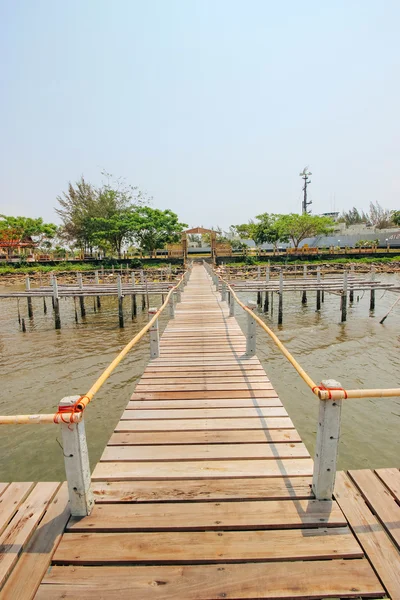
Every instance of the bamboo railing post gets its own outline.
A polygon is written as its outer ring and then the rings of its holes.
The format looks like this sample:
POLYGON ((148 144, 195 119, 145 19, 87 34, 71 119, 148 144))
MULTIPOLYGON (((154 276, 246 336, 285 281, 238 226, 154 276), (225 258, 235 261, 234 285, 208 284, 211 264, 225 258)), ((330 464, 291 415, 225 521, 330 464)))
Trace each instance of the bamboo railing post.
POLYGON ((278 325, 281 325, 283 321, 283 274, 282 269, 280 269, 279 280, 279 295, 278 316, 278 325))
POLYGON ((120 274, 118 274, 117 277, 118 302, 119 327, 124 329, 124 323, 123 304, 123 298, 122 283, 122 279, 120 274))
MULTIPOLYGON (((307 295, 306 286, 303 290, 302 295, 302 301, 301 301, 303 305, 306 304, 307 304, 307 295)), ((304 265, 303 268, 303 277, 305 281, 307 277, 307 265, 304 265)))
MULTIPOLYGON (((94 500, 91 488, 91 475, 85 431, 84 421, 83 417, 78 423, 61 422, 64 461, 69 493, 70 507, 72 516, 86 516, 90 514, 94 504, 94 500)), ((62 399, 60 403, 60 407, 72 407, 78 400, 80 396, 70 396, 62 399)))
MULTIPOLYGON (((82 318, 86 316, 86 313, 83 294, 80 294, 79 297, 81 316, 82 318)), ((82 273, 77 273, 77 276, 78 286, 81 291, 83 291, 82 273)))
POLYGON ((319 311, 321 308, 321 291, 319 287, 319 285, 321 281, 321 271, 320 266, 317 266, 317 283, 318 285, 316 295, 316 311, 319 311))
MULTIPOLYGON (((159 342, 159 332, 158 317, 151 327, 149 331, 150 337, 150 358, 153 359, 158 358, 160 353, 159 342)), ((158 312, 158 308, 149 308, 148 312, 150 319, 158 312)))
MULTIPOLYGON (((27 298, 28 316, 31 320, 33 317, 33 313, 32 298, 28 296, 27 298)), ((26 291, 28 291, 28 293, 31 289, 30 280, 29 276, 26 276, 26 291)))
POLYGON ((54 275, 52 279, 53 295, 54 312, 55 324, 55 329, 61 329, 61 324, 60 311, 59 300, 57 279, 54 275))
POLYGON ((347 319, 347 298, 348 280, 348 276, 347 271, 344 271, 343 276, 343 288, 341 298, 341 322, 345 322, 347 319))
MULTIPOLYGON (((99 273, 97 269, 95 272, 95 281, 96 285, 99 285, 99 273)), ((97 308, 100 309, 101 307, 101 303, 100 296, 97 296, 97 308)))
MULTIPOLYGON (((371 287, 370 296, 370 311, 374 311, 375 309, 375 291, 374 287, 371 287)), ((372 266, 371 269, 371 282, 373 283, 375 280, 375 266, 372 266)))
MULTIPOLYGON (((317 500, 331 500, 333 493, 336 474, 336 469, 340 432, 342 400, 319 400, 319 412, 316 443, 312 488, 317 500)), ((326 380, 321 383, 327 388, 341 388, 341 384, 333 380, 326 380)))
MULTIPOLYGON (((246 355, 250 357, 255 355, 256 351, 256 322, 253 317, 252 313, 247 313, 247 321, 246 344, 246 355)), ((256 302, 248 300, 247 306, 252 312, 256 307, 256 302)))

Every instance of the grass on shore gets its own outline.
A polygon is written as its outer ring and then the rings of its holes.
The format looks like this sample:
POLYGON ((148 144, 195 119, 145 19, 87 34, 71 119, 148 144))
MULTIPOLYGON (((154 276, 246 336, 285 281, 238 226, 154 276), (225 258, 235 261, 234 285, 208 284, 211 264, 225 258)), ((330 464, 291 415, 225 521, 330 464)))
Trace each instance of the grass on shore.
MULTIPOLYGON (((26 263, 0 266, 0 275, 8 275, 29 274, 55 272, 73 272, 101 270, 101 265, 90 263, 78 263, 62 262, 55 265, 28 264, 26 263)), ((169 264, 167 261, 153 262, 147 265, 145 260, 139 262, 133 260, 132 263, 128 263, 129 269, 154 268, 167 268, 169 264)), ((117 263, 104 263, 103 265, 105 269, 111 269, 113 264, 116 271, 119 271, 121 265, 117 263)), ((122 265, 123 270, 126 270, 126 263, 122 265)), ((173 267, 179 265, 172 265, 173 267)))
POLYGON ((290 259, 287 261, 274 259, 274 257, 257 259, 251 257, 251 260, 245 260, 238 262, 224 262, 224 265, 231 267, 245 267, 272 264, 284 266, 311 264, 327 264, 331 265, 338 264, 359 264, 386 264, 396 262, 400 262, 400 255, 394 255, 396 256, 384 257, 360 257, 327 259, 321 258, 295 259, 290 259))

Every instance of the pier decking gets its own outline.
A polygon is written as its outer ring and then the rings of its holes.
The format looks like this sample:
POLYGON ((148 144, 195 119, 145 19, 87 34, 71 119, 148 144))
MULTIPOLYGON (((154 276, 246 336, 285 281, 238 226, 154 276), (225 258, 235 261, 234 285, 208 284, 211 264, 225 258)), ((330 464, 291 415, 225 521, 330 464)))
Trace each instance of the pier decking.
MULTIPOLYGON (((160 599, 209 600, 219 598, 241 599, 370 598, 400 598, 400 471, 393 469, 338 473, 334 501, 317 501, 311 490, 313 461, 257 358, 245 358, 246 342, 238 323, 213 289, 204 268, 195 266, 172 319, 160 339, 160 356, 149 363, 92 476, 96 505, 88 517, 68 519, 65 484, 44 484, 42 505, 30 535, 23 539, 1 535, 1 546, 20 544, 20 558, 1 593, 1 598, 74 599, 160 599)), ((0 517, 8 530, 21 509, 9 510, 7 519, 2 518, 8 486, 0 497, 0 517)))

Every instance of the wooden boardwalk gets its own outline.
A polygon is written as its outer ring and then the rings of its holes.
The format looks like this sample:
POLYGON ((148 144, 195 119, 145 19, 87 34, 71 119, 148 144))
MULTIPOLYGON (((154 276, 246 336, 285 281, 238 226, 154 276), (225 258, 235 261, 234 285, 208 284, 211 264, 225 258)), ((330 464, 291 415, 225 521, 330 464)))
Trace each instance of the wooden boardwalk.
POLYGON ((96 503, 90 517, 67 519, 65 489, 57 484, 36 484, 47 487, 47 507, 55 495, 61 495, 57 516, 42 506, 47 521, 39 536, 41 523, 30 543, 23 544, 21 557, 0 595, 1 598, 74 599, 161 599, 166 600, 348 598, 389 597, 400 600, 400 473, 397 469, 338 473, 335 501, 316 501, 311 490, 312 460, 257 358, 245 358, 245 338, 235 320, 212 287, 204 268, 195 266, 176 312, 162 336, 160 357, 149 363, 92 476, 96 503), (52 565, 39 586, 50 560, 52 565), (33 569, 39 559, 41 568, 33 569))

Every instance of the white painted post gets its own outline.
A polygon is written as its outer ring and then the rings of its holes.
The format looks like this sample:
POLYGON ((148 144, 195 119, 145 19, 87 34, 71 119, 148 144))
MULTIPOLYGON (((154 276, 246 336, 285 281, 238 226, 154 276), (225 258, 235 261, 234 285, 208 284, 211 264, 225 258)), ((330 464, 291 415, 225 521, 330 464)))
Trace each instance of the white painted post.
MULTIPOLYGON (((69 493, 70 507, 72 516, 84 516, 89 515, 94 504, 94 500, 91 488, 91 477, 88 452, 83 417, 79 423, 61 423, 63 446, 64 461, 69 493)), ((62 399, 60 403, 60 407, 72 407, 80 397, 78 396, 70 396, 62 399)))
MULTIPOLYGON (((340 432, 342 400, 328 400, 319 400, 319 412, 314 463, 313 479, 312 488, 317 500, 331 500, 333 495, 336 473, 336 469, 340 432)), ((321 383, 327 388, 341 388, 340 383, 334 380, 326 380, 321 383)))
POLYGON ((229 316, 232 317, 235 315, 235 300, 232 292, 230 293, 229 302, 229 316))
POLYGON ((225 282, 223 280, 221 288, 221 301, 226 301, 227 287, 225 282))
MULTIPOLYGON (((256 322, 254 319, 252 314, 247 313, 247 324, 246 347, 246 356, 254 356, 256 352, 256 322)), ((247 301, 247 307, 253 311, 256 307, 256 302, 252 301, 247 301)))
POLYGON ((181 302, 181 292, 180 288, 178 288, 175 293, 176 295, 176 299, 177 303, 180 302, 181 302))
POLYGON ((174 298, 174 294, 171 294, 170 298, 169 299, 169 304, 170 318, 174 318, 175 314, 174 298))
MULTIPOLYGON (((159 345, 159 336, 158 317, 151 327, 149 331, 150 335, 150 358, 153 359, 159 357, 160 352, 159 345)), ((150 319, 158 312, 158 308, 149 308, 148 312, 150 319)))

